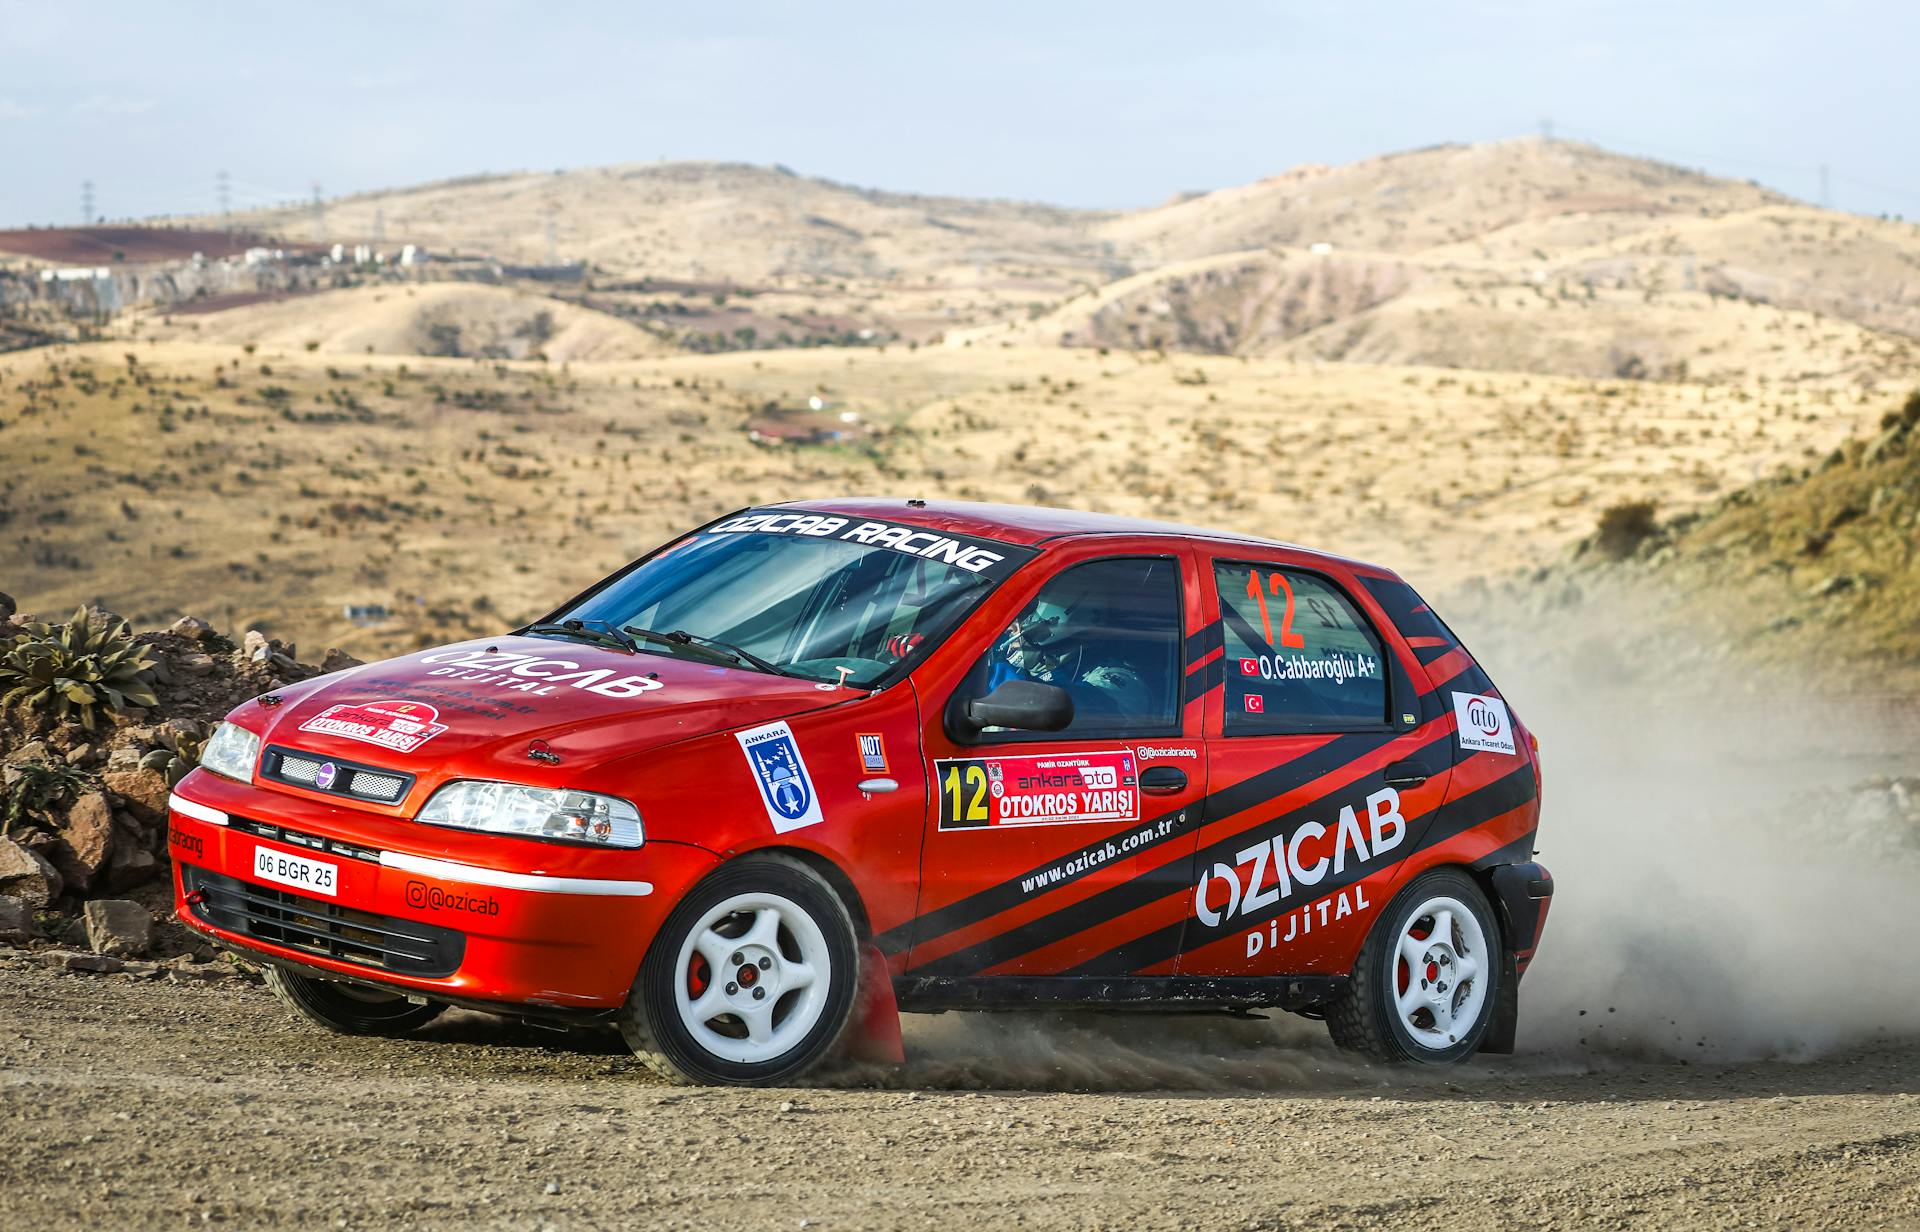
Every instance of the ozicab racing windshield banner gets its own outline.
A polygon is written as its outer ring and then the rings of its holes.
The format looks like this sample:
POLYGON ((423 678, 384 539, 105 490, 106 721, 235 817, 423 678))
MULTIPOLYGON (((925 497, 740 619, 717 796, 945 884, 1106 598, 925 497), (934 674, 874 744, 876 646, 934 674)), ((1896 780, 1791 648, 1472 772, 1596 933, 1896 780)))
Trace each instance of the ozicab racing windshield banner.
POLYGON ((998 584, 1034 556, 1033 550, 973 536, 865 518, 853 518, 824 513, 786 510, 755 510, 728 518, 705 529, 703 535, 714 536, 751 533, 840 541, 887 549, 918 558, 949 565, 998 584))

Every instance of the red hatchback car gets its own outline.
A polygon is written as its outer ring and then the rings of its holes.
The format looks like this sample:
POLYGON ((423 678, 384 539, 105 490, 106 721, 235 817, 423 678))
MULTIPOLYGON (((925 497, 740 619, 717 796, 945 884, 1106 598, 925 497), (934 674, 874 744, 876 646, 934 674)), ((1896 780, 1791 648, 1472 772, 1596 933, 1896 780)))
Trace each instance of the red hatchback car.
POLYGON ((292 686, 235 709, 170 802, 178 913, 187 923, 267 967, 270 985, 298 1013, 337 1032, 396 1034, 455 1004, 523 1017, 616 1022, 638 1055, 673 1078, 724 1083, 780 1083, 831 1053, 857 1018, 884 1034, 898 1008, 1282 1008, 1326 1020, 1337 1043, 1386 1059, 1444 1063, 1513 1046, 1519 980, 1540 939, 1553 882, 1533 857, 1541 788, 1534 742, 1469 653, 1406 583, 1388 570, 1258 538, 1107 516, 1006 506, 861 498, 752 509, 720 519, 665 546, 515 634, 434 649, 292 686))

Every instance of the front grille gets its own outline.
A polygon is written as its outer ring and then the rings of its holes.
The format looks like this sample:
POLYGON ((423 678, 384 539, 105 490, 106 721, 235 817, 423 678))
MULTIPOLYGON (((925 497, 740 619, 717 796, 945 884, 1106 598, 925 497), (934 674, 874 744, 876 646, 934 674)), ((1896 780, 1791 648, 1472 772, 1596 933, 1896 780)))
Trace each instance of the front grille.
POLYGON ((352 859, 378 864, 381 854, 378 850, 294 830, 285 827, 230 814, 228 828, 287 844, 352 859))
POLYGON ((416 977, 439 978, 455 973, 464 955, 465 935, 451 929, 363 911, 214 873, 191 865, 180 866, 185 890, 204 895, 191 909, 197 918, 210 925, 275 945, 328 957, 337 961, 416 977))
POLYGON ((387 804, 396 804, 403 799, 415 780, 413 775, 270 745, 262 760, 262 777, 319 792, 387 804))

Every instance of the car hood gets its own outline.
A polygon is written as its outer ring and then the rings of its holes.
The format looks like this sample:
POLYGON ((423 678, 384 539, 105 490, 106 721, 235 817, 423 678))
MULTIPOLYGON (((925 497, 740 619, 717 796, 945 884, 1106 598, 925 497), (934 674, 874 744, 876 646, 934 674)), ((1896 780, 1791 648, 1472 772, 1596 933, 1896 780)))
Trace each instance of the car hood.
POLYGON ((659 654, 629 653, 546 637, 505 636, 446 646, 374 663, 283 690, 280 705, 260 707, 264 741, 350 760, 410 769, 457 761, 462 774, 526 769, 530 744, 537 740, 572 767, 590 765, 706 733, 763 723, 860 697, 863 691, 659 654))

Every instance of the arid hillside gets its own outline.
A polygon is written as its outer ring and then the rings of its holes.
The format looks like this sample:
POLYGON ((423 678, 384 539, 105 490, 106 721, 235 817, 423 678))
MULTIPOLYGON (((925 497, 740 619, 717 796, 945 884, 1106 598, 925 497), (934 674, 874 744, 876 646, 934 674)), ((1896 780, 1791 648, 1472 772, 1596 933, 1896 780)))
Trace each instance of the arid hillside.
MULTIPOLYGON (((855 491, 1053 503, 1245 528, 1388 561, 1432 588, 1559 562, 1610 507, 1645 500, 1668 522, 1781 472, 1812 466, 1875 425, 1920 369, 1920 227, 1817 211, 1756 187, 1573 143, 1527 139, 1423 150, 1283 175, 1125 215, 879 192, 741 164, 657 164, 468 178, 330 202, 327 239, 425 244, 426 265, 305 262, 276 289, 203 295, 87 325, 111 340, 77 346, 34 345, 0 360, 0 588, 47 613, 96 599, 146 626, 188 613, 365 655, 525 619, 685 526, 749 503, 855 491), (550 254, 585 265, 539 270, 550 254)), ((311 215, 294 209, 239 219, 250 231, 304 239, 311 215)))
MULTIPOLYGON (((241 225, 301 241, 420 243, 433 255, 467 260, 413 271, 409 278, 486 277, 515 284, 515 269, 555 260, 581 263, 576 276, 548 282, 521 275, 518 291, 635 325, 667 349, 701 352, 897 342, 1108 348, 1502 370, 1592 378, 1880 382, 1912 369, 1920 333, 1920 226, 1820 211, 1757 186, 1572 142, 1525 139, 1426 148, 1333 167, 1309 166, 1143 210, 1110 213, 877 191, 736 163, 663 163, 465 178, 329 202, 320 222, 306 206, 244 215, 241 225)), ((122 325, 129 336, 209 340, 274 337, 286 316, 250 304, 185 320, 137 316, 122 325)), ((443 305, 440 323, 487 336, 491 307, 477 298, 443 305)), ((404 327, 348 349, 444 354, 404 327)), ((497 354, 492 344, 458 354, 497 354)))
MULTIPOLYGON (((1107 216, 1041 205, 883 192, 798 175, 783 168, 706 162, 636 164, 541 173, 478 176, 340 199, 326 205, 328 240, 391 235, 438 249, 531 264, 549 259, 548 224, 559 257, 589 262, 613 278, 653 277, 754 286, 769 282, 846 279, 933 282, 983 263, 1002 270, 1023 265, 1050 272, 1102 270, 1104 246, 1090 228, 1107 216)), ((307 206, 240 216, 247 226, 305 238, 312 225, 307 206)))
POLYGON ((1444 146, 1371 158, 1337 167, 1307 165, 1246 185, 1192 196, 1105 222, 1099 233, 1127 249, 1171 261, 1231 251, 1321 243, 1409 254, 1467 240, 1491 245, 1504 236, 1527 238, 1525 256, 1555 235, 1554 248, 1584 246, 1642 232, 1682 217, 1714 217, 1786 201, 1772 191, 1577 143, 1527 139, 1444 146))
MULTIPOLYGON (((1887 408, 1858 435, 1819 458, 1789 466, 1693 508, 1666 511, 1625 502, 1551 568, 1508 576, 1495 586, 1471 585, 1460 597, 1464 622, 1527 644, 1562 670, 1681 692, 1732 662, 1754 696, 1774 699, 1801 689, 1863 700, 1920 693, 1920 393, 1919 389, 1887 408), (1595 611, 1608 612, 1607 629, 1632 628, 1639 643, 1659 650, 1643 657, 1623 656, 1593 635, 1595 611)), ((1844 712, 1839 730, 1859 732, 1872 724, 1870 707, 1844 712)), ((1904 716, 1899 731, 1920 739, 1920 725, 1904 716)))
POLYGON ((545 358, 554 362, 633 359, 674 351, 671 342, 629 321, 525 290, 459 282, 378 284, 322 292, 221 311, 177 314, 143 324, 142 336, 348 355, 385 354, 510 359, 545 358))

